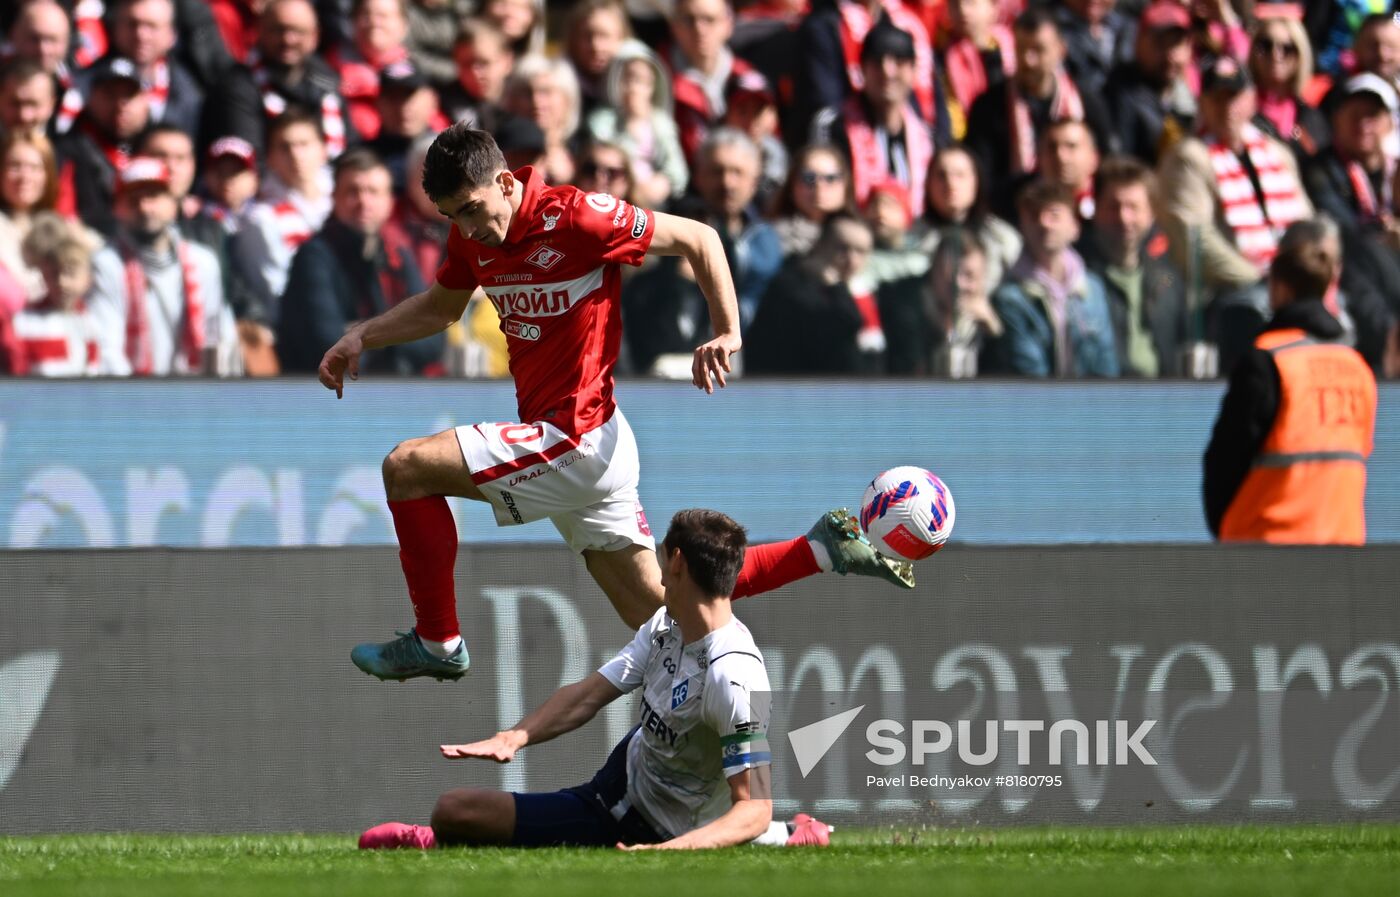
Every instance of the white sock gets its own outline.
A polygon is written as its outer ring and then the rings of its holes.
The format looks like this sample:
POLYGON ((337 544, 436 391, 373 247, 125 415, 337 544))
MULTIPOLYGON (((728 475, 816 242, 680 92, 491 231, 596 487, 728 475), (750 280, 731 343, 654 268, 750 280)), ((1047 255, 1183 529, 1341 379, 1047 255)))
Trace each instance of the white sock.
POLYGON ((780 821, 772 821, 766 832, 754 839, 749 843, 764 846, 785 846, 787 841, 791 834, 789 823, 780 821))
POLYGON ((446 658, 453 654, 462 643, 461 635, 455 635, 444 642, 439 642, 419 637, 422 644, 430 653, 439 658, 446 658))
POLYGON ((829 553, 825 545, 817 541, 808 539, 808 543, 812 550, 817 563, 822 572, 832 572, 834 566, 829 553))

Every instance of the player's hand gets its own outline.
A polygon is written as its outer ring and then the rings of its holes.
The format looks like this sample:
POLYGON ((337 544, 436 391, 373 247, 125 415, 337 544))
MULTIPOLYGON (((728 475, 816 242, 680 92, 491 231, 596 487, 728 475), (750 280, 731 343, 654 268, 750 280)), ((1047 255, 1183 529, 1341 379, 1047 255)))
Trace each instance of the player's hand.
POLYGON ((352 380, 358 379, 359 357, 363 350, 363 344, 357 328, 351 328, 325 353, 318 370, 319 381, 327 388, 335 391, 338 399, 343 397, 344 377, 347 370, 352 380))
POLYGON ((499 733, 492 738, 467 744, 451 745, 441 745, 440 749, 443 756, 449 759, 488 759, 502 764, 510 762, 518 749, 516 742, 504 733, 499 733))
POLYGON ((672 838, 672 841, 663 841, 659 844, 625 844, 621 841, 617 842, 617 850, 622 851, 682 851, 688 847, 680 842, 680 838, 672 838))
POLYGON ((701 345, 695 350, 692 370, 694 385, 708 394, 713 394, 716 382, 721 389, 727 385, 724 374, 731 371, 730 357, 741 349, 741 340, 737 334, 717 337, 701 345))

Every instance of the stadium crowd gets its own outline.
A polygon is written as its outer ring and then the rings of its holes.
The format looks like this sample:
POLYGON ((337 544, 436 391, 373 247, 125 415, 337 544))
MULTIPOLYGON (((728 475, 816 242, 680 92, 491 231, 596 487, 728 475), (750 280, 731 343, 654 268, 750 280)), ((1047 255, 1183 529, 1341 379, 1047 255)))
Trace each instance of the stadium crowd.
MULTIPOLYGON (((1387 0, 1310 0, 1302 4, 1220 0, 753 0, 590 0, 546 5, 536 0, 18 0, 0 18, 0 373, 40 376, 308 373, 347 327, 425 288, 440 262, 448 226, 419 184, 423 159, 436 132, 461 119, 493 132, 511 166, 534 165, 549 180, 706 221, 721 234, 738 289, 746 373, 930 376, 1206 377, 1226 374, 1270 317, 1266 277, 1286 226, 1324 212, 1335 223, 1345 267, 1325 302, 1348 340, 1380 376, 1400 376, 1400 98, 1400 28, 1387 0)), ((684 260, 664 257, 631 274, 624 288, 625 371, 690 378, 690 352, 708 337, 707 307, 684 260)), ((366 371, 430 375, 506 376, 507 360, 494 305, 479 297, 447 334, 367 355, 366 371)))

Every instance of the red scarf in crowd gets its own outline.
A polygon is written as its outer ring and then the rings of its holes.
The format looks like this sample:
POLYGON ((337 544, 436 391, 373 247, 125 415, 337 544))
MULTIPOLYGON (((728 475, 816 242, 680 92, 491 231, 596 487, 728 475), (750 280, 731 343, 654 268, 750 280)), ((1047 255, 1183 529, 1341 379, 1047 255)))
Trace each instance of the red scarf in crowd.
MULTIPOLYGON (((139 257, 130 247, 120 244, 127 285, 126 354, 135 375, 148 376, 154 372, 154 362, 150 323, 147 312, 148 281, 139 257)), ((185 243, 181 241, 175 244, 183 279, 184 317, 179 342, 189 370, 198 373, 202 368, 206 337, 204 323, 204 313, 193 255, 185 243)))
POLYGON ((1206 137, 1206 142, 1216 180, 1225 223, 1233 230, 1235 248, 1264 275, 1276 253, 1278 240, 1288 225, 1305 217, 1307 210, 1298 182, 1285 165, 1278 147, 1253 125, 1246 125, 1243 134, 1245 151, 1257 172, 1263 195, 1262 204, 1249 177, 1236 153, 1213 137, 1206 137))
MULTIPOLYGON (((970 38, 964 37, 950 45, 945 52, 945 73, 948 89, 964 113, 970 111, 973 103, 990 87, 982 48, 977 47, 970 38)), ((995 25, 992 34, 1001 56, 1003 72, 1008 78, 1015 74, 1016 60, 1013 32, 1005 26, 995 25)))
POLYGON ((76 38, 73 54, 75 65, 80 69, 88 67, 106 54, 108 49, 108 41, 104 23, 105 5, 101 0, 81 0, 74 7, 72 12, 73 28, 76 38))
POLYGON ((1382 194, 1378 198, 1368 174, 1359 161, 1350 159, 1339 151, 1339 155, 1344 162, 1349 180, 1355 195, 1359 215, 1363 222, 1372 224, 1388 222, 1392 218, 1393 196, 1392 182, 1398 161, 1386 155, 1382 177, 1382 194))
POLYGON ((98 147, 114 170, 119 172, 126 164, 130 157, 129 149, 127 144, 112 141, 90 122, 85 120, 80 127, 83 133, 98 147))
POLYGON ((367 60, 351 43, 333 47, 326 57, 327 61, 340 77, 340 93, 348 107, 348 114, 358 134, 365 140, 374 140, 378 135, 381 125, 377 107, 380 74, 385 66, 408 59, 407 49, 395 48, 378 60, 367 60))
MULTIPOLYGON (((1028 103, 1021 94, 1015 80, 1007 81, 1012 157, 1012 171, 1016 174, 1027 174, 1037 170, 1036 134, 1028 103)), ((1084 121, 1085 116, 1083 103, 1075 84, 1062 67, 1055 74, 1055 86, 1051 101, 1049 122, 1072 121, 1084 121)))
MULTIPOLYGON (((915 48, 915 76, 914 93, 920 108, 932 123, 936 112, 934 98, 934 59, 930 37, 920 17, 897 0, 883 0, 883 12, 897 28, 911 34, 915 48)), ((860 62, 860 52, 866 36, 879 19, 872 17, 863 0, 837 3, 840 22, 839 34, 848 80, 854 93, 861 91, 865 85, 860 62)))
MULTIPOLYGON (((332 92, 321 97, 321 133, 326 135, 326 155, 333 159, 345 151, 345 110, 341 107, 340 98, 332 92)), ((272 74, 262 62, 256 49, 248 54, 248 69, 253 73, 253 82, 262 96, 263 111, 267 113, 267 118, 275 118, 287 110, 287 101, 272 87, 272 74)))
MULTIPOLYGON (((851 96, 843 108, 845 130, 852 163, 852 182, 857 203, 863 206, 875 185, 896 175, 887 165, 887 155, 877 131, 858 96, 851 96)), ((913 218, 923 215, 926 175, 934 154, 934 143, 928 126, 907 103, 903 110, 904 129, 902 136, 909 167, 907 187, 913 218)))

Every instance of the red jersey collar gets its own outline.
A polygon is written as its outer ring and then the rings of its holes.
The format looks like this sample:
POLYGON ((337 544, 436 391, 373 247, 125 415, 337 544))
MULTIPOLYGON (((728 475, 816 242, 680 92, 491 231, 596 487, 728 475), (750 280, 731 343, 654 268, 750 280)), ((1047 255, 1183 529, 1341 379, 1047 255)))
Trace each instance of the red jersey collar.
POLYGON ((533 221, 540 195, 543 189, 543 179, 532 166, 525 166, 511 173, 523 187, 523 193, 520 205, 516 211, 503 243, 512 244, 518 241, 528 229, 533 221))

